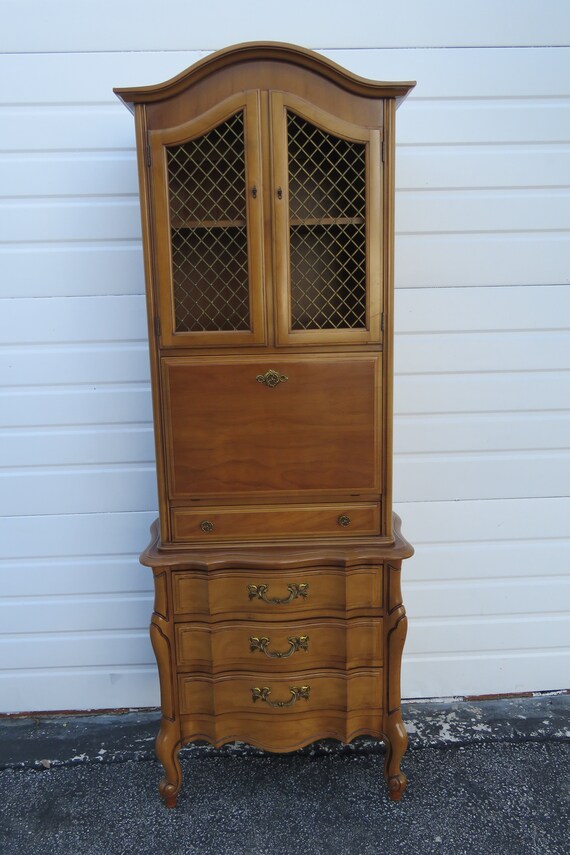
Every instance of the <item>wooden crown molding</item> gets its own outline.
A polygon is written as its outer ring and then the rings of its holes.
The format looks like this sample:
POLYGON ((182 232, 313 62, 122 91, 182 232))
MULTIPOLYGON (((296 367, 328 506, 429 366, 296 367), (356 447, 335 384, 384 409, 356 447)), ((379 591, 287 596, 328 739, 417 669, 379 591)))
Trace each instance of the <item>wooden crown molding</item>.
POLYGON ((290 63, 316 73, 340 86, 347 91, 360 96, 373 98, 390 97, 401 101, 416 86, 415 81, 394 82, 376 81, 361 77, 343 68, 333 61, 313 51, 292 44, 276 42, 247 42, 228 47, 213 53, 200 60, 176 76, 162 83, 145 87, 125 88, 114 88, 114 92, 132 112, 135 104, 146 104, 164 100, 179 94, 206 77, 226 67, 249 61, 277 61, 290 63))

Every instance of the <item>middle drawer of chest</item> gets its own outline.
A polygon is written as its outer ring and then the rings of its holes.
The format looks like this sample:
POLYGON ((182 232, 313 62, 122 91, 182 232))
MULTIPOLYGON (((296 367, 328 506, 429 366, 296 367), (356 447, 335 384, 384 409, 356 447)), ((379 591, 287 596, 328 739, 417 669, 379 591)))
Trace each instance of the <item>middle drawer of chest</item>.
POLYGON ((176 656, 178 669, 218 674, 230 671, 267 672, 284 673, 292 669, 299 670, 322 668, 349 669, 363 667, 380 667, 383 663, 383 618, 373 617, 360 617, 350 619, 316 618, 295 622, 232 621, 211 623, 185 622, 176 624, 176 656))

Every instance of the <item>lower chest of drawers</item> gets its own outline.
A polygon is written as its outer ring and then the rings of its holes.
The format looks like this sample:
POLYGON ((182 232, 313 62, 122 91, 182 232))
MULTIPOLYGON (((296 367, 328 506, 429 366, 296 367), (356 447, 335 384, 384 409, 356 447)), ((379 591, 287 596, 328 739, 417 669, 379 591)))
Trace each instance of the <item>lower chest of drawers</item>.
POLYGON ((181 745, 198 739, 218 746, 239 740, 271 752, 288 752, 322 739, 332 738, 346 743, 363 734, 384 740, 390 747, 385 772, 392 798, 399 798, 406 783, 397 766, 406 743, 399 707, 400 660, 406 627, 399 582, 400 559, 358 562, 348 550, 336 566, 325 566, 311 559, 302 563, 295 552, 282 550, 274 566, 244 557, 244 566, 224 567, 225 554, 214 564, 207 553, 196 553, 193 566, 185 565, 182 553, 174 566, 166 564, 166 556, 153 565, 156 598, 150 633, 158 664, 161 690, 162 721, 156 751, 166 770, 160 791, 168 804, 173 804, 182 778, 177 754, 181 745), (283 554, 293 565, 287 568, 283 554))
POLYGON ((228 570, 206 574, 181 570, 172 574, 172 592, 174 611, 173 664, 177 705, 186 738, 196 738, 205 731, 216 744, 233 738, 258 743, 274 751, 285 751, 323 735, 348 740, 356 728, 380 731, 379 716, 383 706, 384 629, 382 613, 383 583, 382 566, 365 566, 342 570, 304 568, 286 572, 228 570), (283 725, 295 722, 294 735, 283 725))

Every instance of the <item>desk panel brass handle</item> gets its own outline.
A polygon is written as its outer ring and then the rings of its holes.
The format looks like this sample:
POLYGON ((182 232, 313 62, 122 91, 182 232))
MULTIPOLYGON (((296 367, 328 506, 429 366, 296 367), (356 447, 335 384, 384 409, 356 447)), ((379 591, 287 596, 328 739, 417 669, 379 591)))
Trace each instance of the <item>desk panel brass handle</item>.
POLYGON ((208 533, 212 532, 214 528, 214 523, 208 520, 205 520, 200 523, 200 528, 203 532, 208 533))
POLYGON ((340 526, 345 527, 349 526, 351 522, 351 520, 349 516, 344 514, 339 516, 337 521, 340 526))
POLYGON ((254 652, 259 651, 264 654, 269 658, 278 658, 276 659, 288 658, 294 653, 300 650, 308 651, 309 636, 300 636, 298 637, 288 637, 289 649, 283 652, 277 651, 271 651, 267 649, 272 639, 265 637, 249 637, 250 647, 250 652, 254 652))
POLYGON ((270 598, 267 594, 269 585, 265 584, 258 585, 248 584, 248 596, 250 600, 255 599, 260 599, 271 605, 282 605, 287 604, 298 597, 305 599, 308 597, 309 583, 293 583, 286 585, 290 595, 285 598, 270 598))
POLYGON ((274 369, 270 369, 264 374, 258 374, 256 377, 257 382, 265 385, 270 388, 274 388, 281 383, 288 381, 288 376, 280 373, 274 369))
POLYGON ((297 700, 304 699, 308 702, 311 688, 310 686, 290 686, 289 691, 291 696, 289 700, 285 701, 273 701, 268 698, 272 691, 269 687, 255 688, 251 689, 252 695, 252 699, 254 703, 258 700, 265 702, 271 707, 276 708, 282 708, 292 706, 297 700))

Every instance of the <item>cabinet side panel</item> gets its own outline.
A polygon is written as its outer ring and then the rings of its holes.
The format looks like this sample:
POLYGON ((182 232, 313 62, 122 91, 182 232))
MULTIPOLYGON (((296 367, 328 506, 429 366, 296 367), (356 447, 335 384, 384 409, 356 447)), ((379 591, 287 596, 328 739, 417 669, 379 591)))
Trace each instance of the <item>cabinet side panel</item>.
POLYGON ((383 200, 384 248, 384 305, 383 374, 382 392, 383 398, 383 437, 381 454, 384 462, 383 473, 383 492, 384 496, 382 530, 384 535, 391 537, 393 533, 392 524, 393 414, 393 346, 394 324, 393 314, 394 308, 394 204, 395 182, 395 117, 396 103, 394 99, 385 99, 385 128, 384 144, 385 160, 383 174, 384 185, 383 200))
POLYGON ((156 288, 155 253, 151 200, 150 174, 147 163, 147 131, 145 106, 137 105, 135 111, 135 120, 142 232, 145 276, 151 381, 156 461, 157 471, 159 513, 161 535, 164 540, 170 540, 170 523, 167 505, 166 487, 164 475, 164 450, 162 424, 159 351, 157 333, 157 322, 158 314, 156 288))

